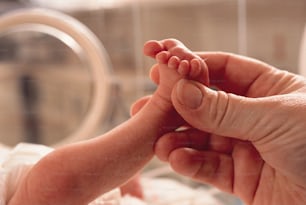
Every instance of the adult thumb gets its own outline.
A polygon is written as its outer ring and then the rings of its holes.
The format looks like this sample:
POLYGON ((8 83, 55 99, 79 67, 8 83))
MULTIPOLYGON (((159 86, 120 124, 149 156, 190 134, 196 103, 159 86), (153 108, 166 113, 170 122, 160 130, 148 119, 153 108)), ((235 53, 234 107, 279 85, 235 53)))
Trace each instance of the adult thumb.
POLYGON ((267 98, 249 98, 228 93, 221 91, 215 91, 197 82, 182 79, 174 87, 171 98, 174 106, 177 111, 189 125, 200 130, 218 135, 253 141, 273 129, 269 124, 273 118, 269 114, 275 105, 267 98))

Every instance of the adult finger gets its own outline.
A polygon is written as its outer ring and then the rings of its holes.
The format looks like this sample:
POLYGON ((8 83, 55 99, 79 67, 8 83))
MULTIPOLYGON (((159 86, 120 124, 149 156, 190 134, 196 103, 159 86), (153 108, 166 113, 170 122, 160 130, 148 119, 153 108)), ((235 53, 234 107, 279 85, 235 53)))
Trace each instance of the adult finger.
POLYGON ((245 201, 247 202, 252 199, 256 191, 257 186, 261 177, 261 171, 264 163, 257 151, 250 143, 244 143, 242 142, 237 144, 231 155, 212 151, 205 151, 188 148, 181 148, 173 150, 169 153, 169 162, 172 168, 178 173, 191 178, 192 179, 204 183, 208 183, 224 191, 235 194, 245 201))
POLYGON ((229 53, 221 52, 201 52, 197 53, 200 57, 204 59, 208 67, 209 71, 210 84, 219 88, 224 91, 246 96, 251 95, 249 91, 251 87, 257 88, 258 87, 269 89, 268 84, 274 85, 280 78, 277 76, 273 77, 272 73, 276 72, 278 70, 273 67, 260 61, 247 57, 229 53))
POLYGON ((204 183, 208 183, 213 185, 225 191, 232 193, 233 181, 234 170, 233 165, 233 161, 231 157, 227 155, 209 151, 199 151, 194 149, 188 148, 179 148, 181 149, 176 149, 170 153, 169 158, 169 162, 174 171, 184 176, 190 177, 192 179, 204 183))
POLYGON ((172 151, 176 149, 186 147, 195 149, 199 150, 203 150, 208 148, 209 137, 208 134, 192 128, 187 130, 175 132, 168 133, 161 137, 156 143, 154 149, 154 151, 156 155, 159 159, 163 161, 167 161, 169 160, 169 156, 172 151))
POLYGON ((249 98, 210 89, 202 84, 196 82, 182 79, 176 84, 173 90, 171 98, 176 111, 180 114, 185 121, 193 127, 203 131, 223 136, 235 138, 242 140, 255 140, 269 133, 283 124, 285 119, 277 117, 280 113, 280 109, 277 109, 276 103, 277 101, 273 98, 249 98))

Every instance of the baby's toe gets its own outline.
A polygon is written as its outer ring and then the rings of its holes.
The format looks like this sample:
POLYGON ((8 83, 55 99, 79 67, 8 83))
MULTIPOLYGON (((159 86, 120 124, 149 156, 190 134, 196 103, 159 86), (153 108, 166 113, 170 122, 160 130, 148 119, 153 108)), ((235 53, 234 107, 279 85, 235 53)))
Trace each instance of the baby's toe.
POLYGON ((158 63, 163 64, 168 64, 168 62, 171 56, 170 52, 166 51, 162 51, 158 53, 155 58, 158 63))
POLYGON ((208 69, 205 63, 202 59, 195 58, 190 61, 190 69, 189 78, 190 78, 206 85, 208 84, 208 69))
POLYGON ((170 38, 168 39, 163 40, 160 42, 164 45, 165 49, 169 50, 176 47, 185 47, 183 43, 177 40, 177 39, 170 38))
POLYGON ((159 53, 164 50, 164 47, 162 43, 158 41, 154 40, 149 40, 151 41, 147 41, 144 45, 143 49, 143 53, 147 56, 155 58, 155 56, 159 53))
POLYGON ((171 56, 168 62, 168 67, 172 69, 177 69, 178 68, 180 63, 180 59, 176 56, 171 56))
POLYGON ((182 60, 179 65, 178 69, 178 73, 181 75, 185 76, 189 74, 190 70, 190 65, 189 61, 185 60, 182 60))
POLYGON ((197 78, 201 73, 201 63, 199 59, 194 59, 190 61, 191 66, 189 67, 191 67, 189 76, 192 78, 197 78))

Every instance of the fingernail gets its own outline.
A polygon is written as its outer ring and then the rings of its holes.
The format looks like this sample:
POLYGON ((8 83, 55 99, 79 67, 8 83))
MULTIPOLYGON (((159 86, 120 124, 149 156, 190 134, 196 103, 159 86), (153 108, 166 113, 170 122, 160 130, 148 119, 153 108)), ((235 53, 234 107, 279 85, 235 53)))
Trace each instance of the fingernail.
POLYGON ((177 96, 180 103, 181 104, 191 109, 195 109, 199 107, 202 103, 203 96, 202 92, 195 84, 190 81, 184 80, 182 80, 178 82, 177 92, 177 96))

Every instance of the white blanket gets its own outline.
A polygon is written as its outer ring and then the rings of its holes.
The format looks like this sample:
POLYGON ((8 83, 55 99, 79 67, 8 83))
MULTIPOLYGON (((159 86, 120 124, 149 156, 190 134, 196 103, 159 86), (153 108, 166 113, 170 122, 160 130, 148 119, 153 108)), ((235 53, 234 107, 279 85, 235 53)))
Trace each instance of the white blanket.
MULTIPOLYGON (((221 203, 211 194, 203 190, 196 190, 171 179, 147 178, 143 177, 141 181, 144 191, 144 201, 130 196, 126 196, 122 197, 119 189, 115 189, 99 197, 88 205, 173 205, 221 205, 221 203)), ((21 179, 34 164, 44 156, 53 150, 52 148, 41 145, 37 145, 25 143, 21 143, 11 150, 0 145, 0 205, 7 205, 8 201, 16 190, 21 179)))

